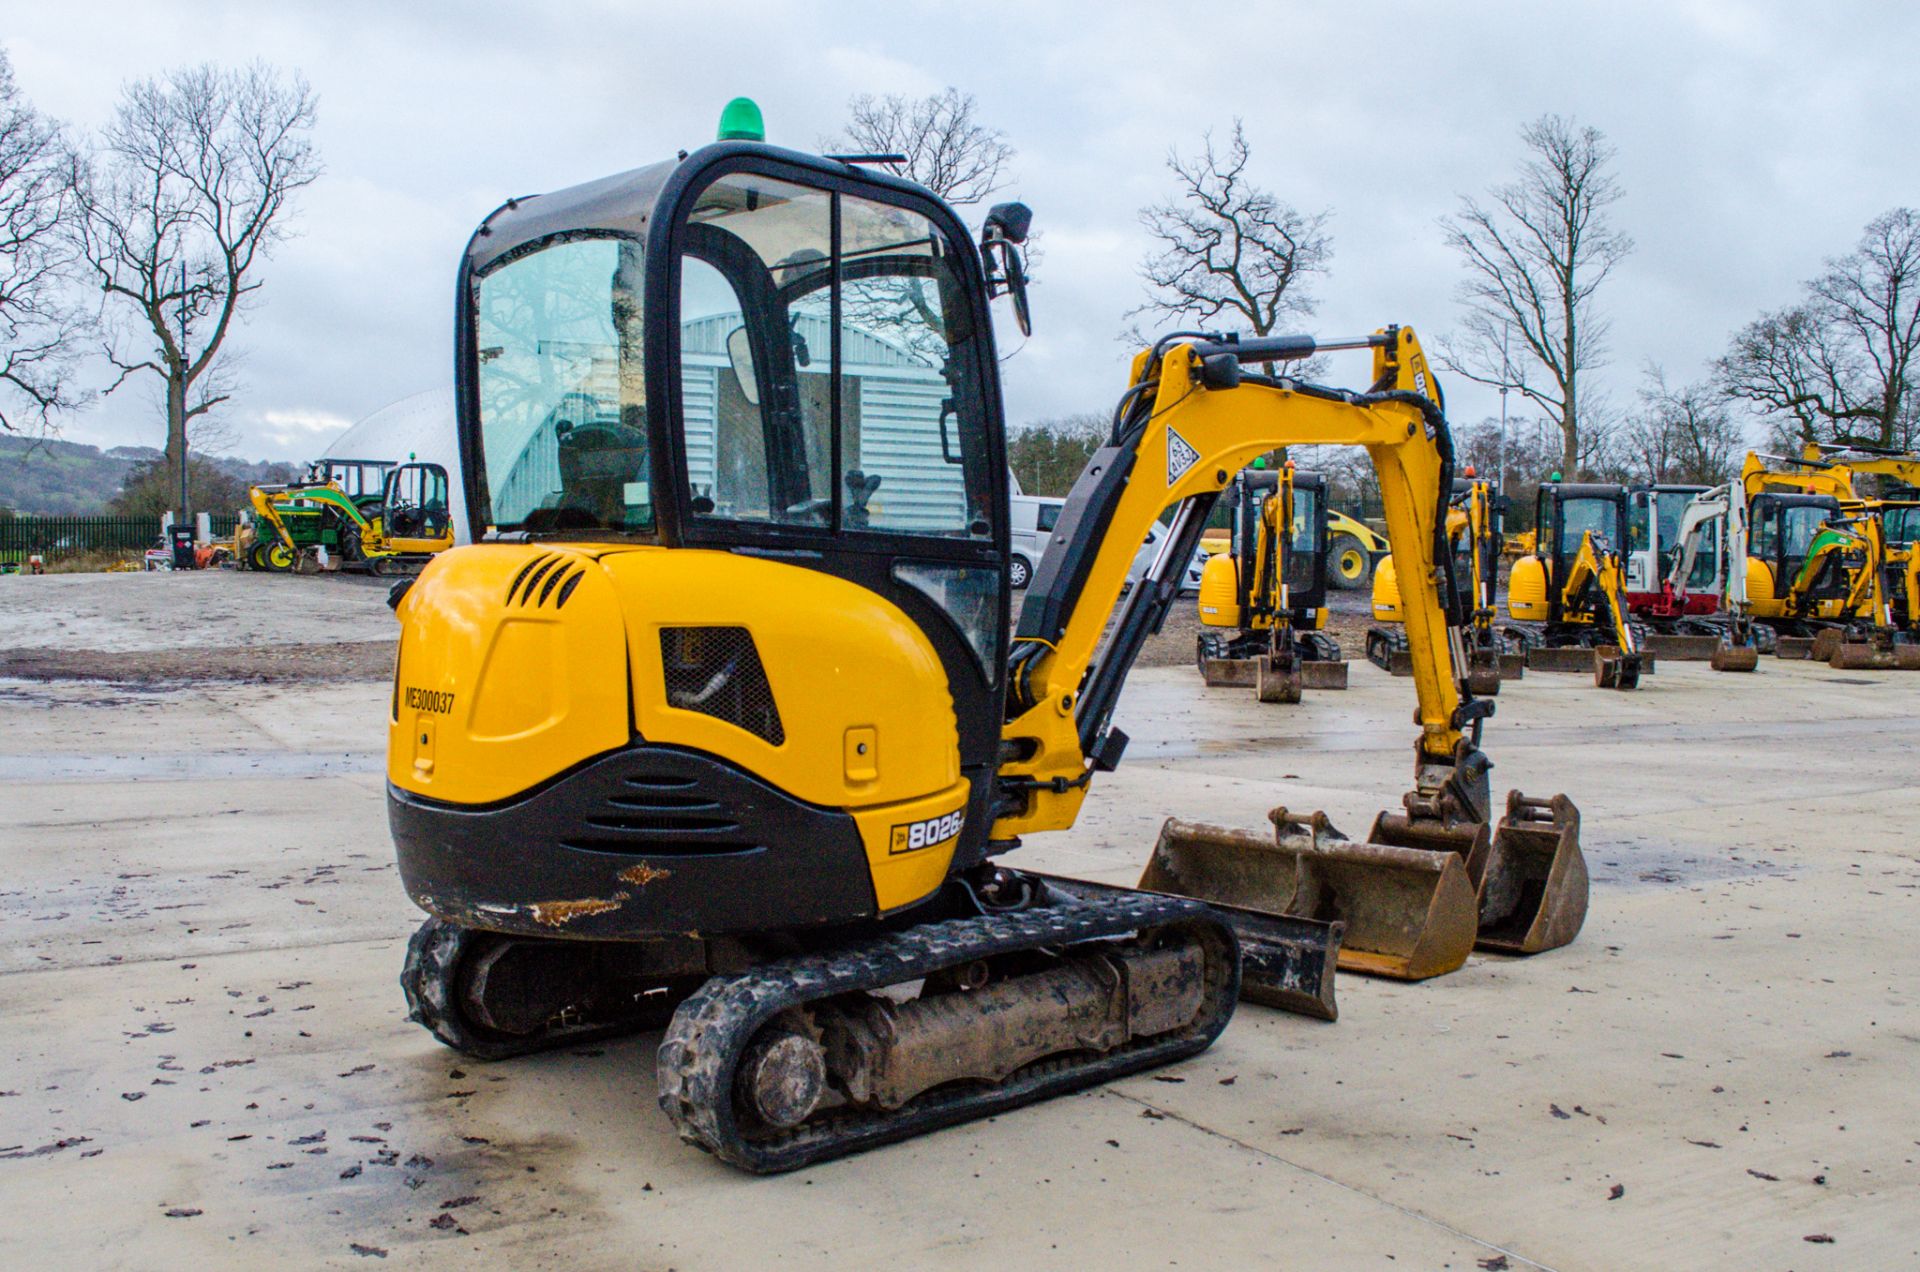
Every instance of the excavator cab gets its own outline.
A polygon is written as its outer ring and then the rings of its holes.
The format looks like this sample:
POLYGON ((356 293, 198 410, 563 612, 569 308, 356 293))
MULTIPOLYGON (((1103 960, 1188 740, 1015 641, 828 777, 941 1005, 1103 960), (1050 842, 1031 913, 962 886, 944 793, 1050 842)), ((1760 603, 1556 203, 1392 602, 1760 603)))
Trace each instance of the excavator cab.
POLYGON ((1298 471, 1289 462, 1279 469, 1250 468, 1240 472, 1226 494, 1231 534, 1230 551, 1213 556, 1203 571, 1198 608, 1203 629, 1197 638, 1197 662, 1208 687, 1252 686, 1262 702, 1299 702, 1303 688, 1346 689, 1347 669, 1337 641, 1326 631, 1330 520, 1325 475, 1298 471))
POLYGON ((1839 618, 1850 588, 1845 551, 1822 539, 1822 530, 1843 516, 1840 500, 1826 495, 1767 492, 1754 495, 1749 511, 1748 593, 1757 617, 1796 620, 1839 618))
POLYGON ((1624 552, 1629 540, 1628 498, 1625 487, 1596 483, 1543 482, 1536 497, 1536 551, 1515 561, 1509 580, 1508 606, 1512 620, 1501 632, 1509 646, 1526 655, 1528 668, 1567 672, 1592 671, 1597 686, 1626 689, 1636 687, 1642 671, 1652 671, 1652 659, 1643 653, 1641 637, 1626 605, 1624 552))
POLYGON ((400 554, 434 554, 453 546, 454 536, 449 501, 449 484, 446 470, 440 464, 411 461, 391 469, 386 475, 379 513, 379 529, 387 547, 400 554))

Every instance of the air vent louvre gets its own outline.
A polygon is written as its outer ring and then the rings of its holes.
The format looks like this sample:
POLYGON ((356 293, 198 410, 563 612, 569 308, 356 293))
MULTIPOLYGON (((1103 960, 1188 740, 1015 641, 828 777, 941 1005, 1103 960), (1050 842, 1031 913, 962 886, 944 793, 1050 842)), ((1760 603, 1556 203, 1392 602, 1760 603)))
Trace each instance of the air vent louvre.
POLYGON ((744 627, 679 627, 660 630, 666 696, 671 706, 720 718, 776 746, 784 743, 784 729, 770 685, 750 632, 744 627))

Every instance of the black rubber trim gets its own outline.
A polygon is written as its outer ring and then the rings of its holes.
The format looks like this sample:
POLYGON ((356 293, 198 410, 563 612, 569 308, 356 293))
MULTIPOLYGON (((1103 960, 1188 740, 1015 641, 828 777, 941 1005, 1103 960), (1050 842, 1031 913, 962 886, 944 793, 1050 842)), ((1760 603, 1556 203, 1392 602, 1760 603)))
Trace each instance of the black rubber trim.
POLYGON ((805 803, 716 758, 681 748, 638 743, 595 759, 517 800, 479 808, 426 800, 389 784, 387 809, 402 879, 417 905, 452 924, 531 936, 626 940, 695 932, 709 935, 799 928, 871 917, 877 908, 867 856, 852 816, 805 803))

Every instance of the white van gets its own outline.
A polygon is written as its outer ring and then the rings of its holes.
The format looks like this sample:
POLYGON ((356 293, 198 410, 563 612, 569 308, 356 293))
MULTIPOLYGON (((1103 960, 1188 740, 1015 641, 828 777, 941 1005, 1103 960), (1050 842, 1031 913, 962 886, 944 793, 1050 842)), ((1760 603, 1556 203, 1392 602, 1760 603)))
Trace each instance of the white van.
POLYGON ((1015 494, 1010 497, 1011 533, 1011 554, 1009 564, 1009 585, 1016 590, 1023 590, 1028 586, 1044 554, 1064 504, 1065 499, 1015 494))

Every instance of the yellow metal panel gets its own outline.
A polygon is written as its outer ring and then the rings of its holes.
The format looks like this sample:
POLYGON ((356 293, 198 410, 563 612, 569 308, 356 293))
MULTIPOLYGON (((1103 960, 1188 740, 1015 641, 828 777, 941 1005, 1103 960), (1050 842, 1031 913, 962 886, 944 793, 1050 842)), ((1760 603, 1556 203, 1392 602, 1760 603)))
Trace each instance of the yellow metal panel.
POLYGON ((1242 625, 1240 608, 1236 600, 1238 577, 1237 562, 1230 551, 1209 558, 1204 565, 1198 595, 1199 618, 1203 625, 1236 628, 1242 625))
POLYGON ((926 898, 944 882, 963 828, 968 783, 964 781, 922 798, 854 811, 854 816, 868 856, 878 906, 882 912, 895 910, 926 898))
POLYGON ((396 673, 395 716, 390 722, 388 776, 398 787, 452 803, 487 803, 518 795, 584 760, 629 742, 623 625, 618 604, 591 550, 551 546, 486 544, 450 550, 429 563, 397 608, 402 630, 396 673), (509 590, 525 568, 542 557, 555 559, 547 573, 579 578, 561 609, 550 592, 544 603, 508 603, 509 590))
POLYGON ((1530 555, 1519 558, 1514 562, 1508 584, 1508 609, 1513 618, 1524 621, 1545 621, 1549 612, 1547 594, 1548 585, 1546 567, 1539 557, 1530 555))
POLYGON ((1376 622, 1402 622, 1403 612, 1402 602, 1392 557, 1382 559, 1375 571, 1372 586, 1372 612, 1376 622))
POLYGON ((697 549, 649 549, 610 556, 602 563, 626 626, 637 732, 650 742, 683 746, 726 758, 800 800, 827 807, 850 807, 897 802, 948 789, 959 780, 958 731, 945 670, 928 638, 908 615, 876 593, 820 571, 761 558, 697 549), (659 632, 664 627, 742 627, 751 634, 779 712, 785 736, 779 746, 717 717, 667 702, 659 632), (845 757, 848 729, 870 729, 873 746, 886 757, 871 780, 850 775, 845 757))

